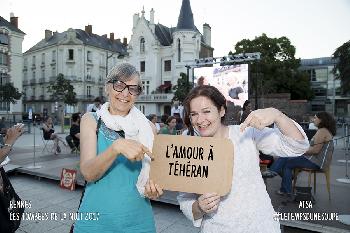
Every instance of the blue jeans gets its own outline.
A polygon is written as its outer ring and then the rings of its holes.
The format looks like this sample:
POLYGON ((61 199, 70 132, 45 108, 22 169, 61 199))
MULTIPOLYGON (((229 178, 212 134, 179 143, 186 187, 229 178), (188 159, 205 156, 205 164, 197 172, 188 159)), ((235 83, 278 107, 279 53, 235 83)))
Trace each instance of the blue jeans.
POLYGON ((279 158, 271 165, 270 170, 280 174, 282 177, 282 179, 280 191, 288 194, 292 193, 292 183, 293 169, 296 168, 301 168, 320 169, 318 168, 320 167, 313 163, 305 157, 303 156, 297 156, 299 157, 288 158, 282 157, 284 158, 279 158))

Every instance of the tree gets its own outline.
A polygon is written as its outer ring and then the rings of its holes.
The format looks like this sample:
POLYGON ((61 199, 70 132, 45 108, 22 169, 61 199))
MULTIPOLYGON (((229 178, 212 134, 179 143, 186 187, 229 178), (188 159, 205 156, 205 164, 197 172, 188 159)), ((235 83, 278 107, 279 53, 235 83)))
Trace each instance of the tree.
POLYGON ((18 88, 14 87, 12 83, 7 83, 3 85, 0 85, 0 98, 1 102, 10 102, 14 104, 21 98, 22 95, 23 94, 18 91, 18 88))
MULTIPOLYGON (((10 103, 15 104, 21 97, 22 95, 23 94, 18 91, 18 88, 14 87, 13 84, 8 82, 3 85, 0 85, 0 102, 10 103)), ((7 114, 8 113, 8 109, 6 109, 7 114)))
MULTIPOLYGON (((63 74, 59 73, 55 81, 50 83, 48 87, 48 92, 53 94, 52 95, 53 100, 59 102, 70 105, 74 105, 77 103, 76 94, 74 91, 74 87, 71 85, 70 80, 65 79, 63 74)), ((64 106, 61 106, 61 128, 62 134, 64 131, 64 106)))
POLYGON ((257 52, 261 52, 261 60, 252 62, 251 70, 252 84, 251 86, 253 90, 258 90, 259 94, 280 93, 287 92, 291 93, 291 99, 309 99, 313 98, 313 92, 310 86, 307 74, 298 70, 300 63, 300 59, 295 59, 295 48, 287 37, 274 38, 270 38, 265 34, 262 35, 252 40, 244 39, 238 42, 235 46, 235 52, 230 54, 250 53, 257 52))
POLYGON ((333 58, 337 60, 337 62, 332 71, 335 76, 336 79, 340 79, 341 81, 341 91, 344 95, 350 92, 350 41, 348 41, 341 46, 337 48, 335 52, 333 54, 333 58))
POLYGON ((192 87, 192 83, 189 83, 188 78, 186 74, 181 72, 180 75, 182 77, 177 80, 177 85, 175 85, 174 90, 175 88, 174 98, 173 96, 173 101, 178 101, 183 102, 187 95, 189 91, 192 87))

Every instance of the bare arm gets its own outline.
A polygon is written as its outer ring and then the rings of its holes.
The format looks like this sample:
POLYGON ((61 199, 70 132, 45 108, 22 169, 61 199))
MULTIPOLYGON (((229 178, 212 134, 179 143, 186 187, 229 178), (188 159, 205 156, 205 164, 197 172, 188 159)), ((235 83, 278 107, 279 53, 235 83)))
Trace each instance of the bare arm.
POLYGON ((80 144, 81 154, 80 165, 81 171, 85 179, 89 182, 95 181, 102 177, 103 175, 112 164, 117 156, 117 154, 112 151, 111 147, 110 147, 98 156, 97 156, 96 152, 97 144, 96 130, 97 124, 90 114, 86 114, 82 117, 81 124, 81 140, 80 144))
POLYGON ((133 161, 141 161, 146 153, 152 158, 153 158, 151 153, 147 147, 136 141, 128 139, 124 139, 120 138, 116 140, 104 151, 98 155, 96 154, 97 142, 96 131, 97 123, 88 112, 82 117, 80 129, 81 129, 80 137, 81 153, 80 165, 81 171, 85 179, 89 182, 95 181, 101 178, 108 169, 113 163, 116 158, 121 154, 125 156, 128 160, 133 161))
POLYGON ((305 139, 303 135, 295 125, 291 119, 278 110, 274 108, 268 108, 264 109, 259 109, 254 111, 250 113, 246 119, 241 125, 242 132, 246 127, 251 126, 260 130, 269 125, 275 123, 279 129, 282 133, 282 134, 295 140, 303 140, 305 139))

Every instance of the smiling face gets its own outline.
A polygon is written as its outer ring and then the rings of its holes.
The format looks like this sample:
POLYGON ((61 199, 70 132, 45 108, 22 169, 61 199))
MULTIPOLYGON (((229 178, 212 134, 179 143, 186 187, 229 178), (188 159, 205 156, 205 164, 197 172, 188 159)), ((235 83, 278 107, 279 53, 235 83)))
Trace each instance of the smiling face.
MULTIPOLYGON (((119 92, 113 89, 113 84, 109 83, 106 88, 107 94, 109 98, 110 106, 110 113, 114 115, 126 116, 134 105, 135 102, 137 98, 137 96, 129 94, 129 89, 126 87, 123 91, 119 92)), ((127 85, 139 85, 139 79, 138 75, 134 75, 127 81, 123 82, 127 85)))
POLYGON ((219 132, 222 127, 221 119, 225 114, 225 110, 222 106, 220 110, 219 110, 210 99, 204 96, 199 96, 192 99, 190 103, 190 117, 193 127, 199 132, 201 136, 208 137, 215 137, 219 132))

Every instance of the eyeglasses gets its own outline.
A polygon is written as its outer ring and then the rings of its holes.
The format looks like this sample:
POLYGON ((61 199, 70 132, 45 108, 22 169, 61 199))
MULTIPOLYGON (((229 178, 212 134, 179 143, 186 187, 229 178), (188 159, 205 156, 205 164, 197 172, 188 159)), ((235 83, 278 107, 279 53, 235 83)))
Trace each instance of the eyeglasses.
POLYGON ((122 92, 127 88, 130 94, 131 95, 135 96, 139 95, 142 91, 142 88, 138 85, 128 85, 122 81, 118 80, 113 80, 115 81, 111 81, 108 83, 112 83, 113 89, 118 92, 122 92))

